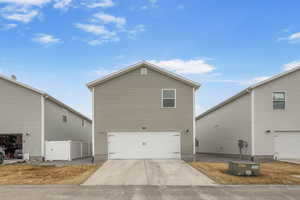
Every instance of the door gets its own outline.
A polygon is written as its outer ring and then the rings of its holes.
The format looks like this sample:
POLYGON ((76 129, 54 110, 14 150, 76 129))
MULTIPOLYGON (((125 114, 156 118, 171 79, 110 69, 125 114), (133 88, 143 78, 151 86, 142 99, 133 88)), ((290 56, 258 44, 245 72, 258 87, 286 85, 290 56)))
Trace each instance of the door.
POLYGON ((180 133, 176 132, 112 132, 108 134, 108 159, 180 159, 180 133))
POLYGON ((284 132, 286 133, 281 133, 275 136, 274 141, 274 145, 275 155, 274 153, 275 158, 279 159, 300 159, 300 132, 284 132))

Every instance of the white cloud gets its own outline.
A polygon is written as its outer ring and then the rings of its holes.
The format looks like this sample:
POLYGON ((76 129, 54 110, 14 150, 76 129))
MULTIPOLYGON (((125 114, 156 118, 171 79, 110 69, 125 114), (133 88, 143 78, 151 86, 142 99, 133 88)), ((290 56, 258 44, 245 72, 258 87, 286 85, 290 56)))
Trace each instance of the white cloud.
POLYGON ((103 26, 99 25, 89 24, 84 24, 78 23, 74 25, 75 27, 84 31, 87 32, 91 33, 95 35, 101 35, 105 37, 106 38, 110 38, 116 36, 116 33, 108 30, 103 26))
POLYGON ((116 33, 111 31, 110 31, 103 26, 91 24, 82 24, 78 23, 73 25, 75 26, 75 27, 84 31, 92 34, 98 36, 98 38, 91 40, 87 41, 88 44, 94 46, 102 44, 108 42, 116 42, 120 40, 116 33))
POLYGON ((117 70, 112 70, 103 68, 99 68, 94 72, 98 75, 96 76, 104 76, 112 73, 116 71, 117 70))
POLYGON ((272 76, 264 76, 260 77, 256 77, 246 80, 240 80, 224 79, 210 79, 204 80, 202 81, 208 82, 225 83, 235 84, 248 86, 251 85, 258 83, 262 81, 264 81, 270 78, 272 76))
POLYGON ((54 8, 61 9, 65 9, 71 4, 72 0, 56 0, 56 2, 53 6, 54 8))
POLYGON ((117 27, 121 27, 125 25, 126 23, 126 19, 121 17, 118 17, 111 15, 103 13, 98 13, 93 15, 95 18, 100 19, 102 23, 106 24, 111 23, 116 24, 117 27))
POLYGON ((291 34, 288 38, 290 40, 300 39, 300 32, 295 33, 291 34))
POLYGON ((290 35, 286 37, 282 37, 278 38, 278 41, 286 40, 290 43, 296 43, 300 42, 300 32, 295 32, 297 33, 290 34, 290 35))
POLYGON ((196 105, 195 111, 196 113, 195 112, 196 116, 197 116, 205 111, 207 109, 205 109, 201 106, 197 104, 196 105))
POLYGON ((138 25, 131 29, 124 31, 127 32, 129 34, 129 38, 134 39, 135 39, 138 34, 142 32, 145 32, 146 30, 145 26, 141 24, 139 25, 138 25))
POLYGON ((52 0, 0 0, 0 3, 9 3, 21 5, 29 5, 40 6, 47 3, 51 1, 52 0))
POLYGON ((9 23, 11 24, 6 24, 0 25, 0 30, 9 30, 17 27, 17 24, 9 23))
POLYGON ((182 60, 180 59, 174 59, 170 60, 165 60, 161 61, 151 60, 149 62, 167 69, 168 70, 176 72, 174 73, 185 74, 204 74, 212 72, 215 68, 215 67, 209 64, 207 64, 205 60, 201 59, 182 60))
POLYGON ((157 3, 157 0, 149 0, 149 2, 153 4, 157 3))
POLYGON ((2 16, 7 19, 21 22, 25 23, 29 23, 31 21, 36 17, 39 15, 39 11, 35 10, 30 10, 25 9, 21 10, 16 10, 16 12, 11 12, 3 14, 2 16))
POLYGON ((289 63, 288 63, 283 66, 283 70, 286 71, 290 70, 297 67, 300 67, 300 61, 294 61, 289 63))
POLYGON ((98 7, 105 8, 114 6, 116 4, 111 0, 99 0, 91 2, 89 0, 89 3, 84 3, 85 6, 89 8, 96 8, 98 7))
POLYGON ((39 43, 44 44, 50 44, 57 43, 61 41, 60 39, 54 37, 54 36, 47 34, 40 33, 42 34, 37 34, 35 38, 33 38, 33 40, 39 43))
POLYGON ((252 85, 266 80, 270 78, 270 76, 264 76, 260 77, 255 77, 245 81, 240 81, 240 84, 243 85, 252 85))

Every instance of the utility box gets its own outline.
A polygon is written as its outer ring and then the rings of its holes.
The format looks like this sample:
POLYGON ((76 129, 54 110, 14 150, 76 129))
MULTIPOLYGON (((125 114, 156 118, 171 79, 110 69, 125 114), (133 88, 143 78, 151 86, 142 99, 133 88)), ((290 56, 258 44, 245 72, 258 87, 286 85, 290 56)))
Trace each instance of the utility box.
POLYGON ((243 161, 234 161, 230 162, 229 161, 229 166, 228 173, 233 175, 240 176, 259 176, 260 174, 260 164, 258 163, 243 161))

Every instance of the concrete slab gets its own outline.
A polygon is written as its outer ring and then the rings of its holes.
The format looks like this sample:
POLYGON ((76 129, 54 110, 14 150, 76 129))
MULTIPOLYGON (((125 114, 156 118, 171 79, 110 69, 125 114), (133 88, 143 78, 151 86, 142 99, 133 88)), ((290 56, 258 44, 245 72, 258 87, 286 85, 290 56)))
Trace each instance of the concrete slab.
POLYGON ((183 161, 179 160, 109 160, 86 181, 83 185, 135 185, 170 186, 185 186, 208 185, 215 185, 214 181, 213 181, 203 174, 197 170, 193 168, 183 161))
POLYGON ((286 162, 296 164, 300 164, 300 159, 283 159, 285 160, 281 160, 279 161, 286 162))
POLYGON ((0 199, 3 200, 55 200, 80 200, 84 199, 93 200, 174 200, 251 200, 299 200, 300 190, 300 186, 265 186, 261 185, 257 186, 68 186, 61 185, 57 186, 0 186, 0 199))

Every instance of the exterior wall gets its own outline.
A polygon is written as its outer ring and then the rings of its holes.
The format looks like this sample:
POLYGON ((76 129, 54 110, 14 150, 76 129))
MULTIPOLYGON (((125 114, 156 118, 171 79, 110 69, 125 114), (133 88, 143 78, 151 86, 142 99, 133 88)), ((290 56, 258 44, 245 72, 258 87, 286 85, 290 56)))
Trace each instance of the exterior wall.
POLYGON ((274 140, 274 130, 300 130, 300 89, 299 85, 300 81, 300 70, 297 71, 278 79, 268 83, 259 87, 254 90, 254 127, 255 155, 273 155, 274 151, 274 145, 273 147, 274 140), (286 101, 286 110, 273 110, 272 97, 272 92, 278 92, 280 91, 285 91, 287 100, 286 101), (267 129, 271 131, 271 133, 266 133, 267 129))
POLYGON ((60 141, 65 140, 82 141, 87 142, 91 144, 92 142, 92 124, 85 119, 85 127, 82 127, 82 118, 75 114, 54 103, 51 101, 46 99, 45 102, 45 140, 50 141, 60 141), (62 116, 67 115, 67 121, 66 123, 62 121, 62 116))
POLYGON ((199 142, 198 152, 205 153, 235 154, 239 154, 238 141, 240 139, 247 141, 248 145, 247 154, 251 154, 251 94, 245 94, 245 95, 234 101, 212 112, 201 118, 196 121, 196 130, 197 132, 196 137, 199 142))
POLYGON ((94 90, 94 121, 95 153, 95 157, 107 158, 107 142, 106 133, 109 131, 142 131, 142 127, 146 127, 146 131, 166 131, 175 130, 181 133, 181 150, 182 154, 193 154, 193 88, 181 82, 163 75, 155 71, 148 69, 148 74, 145 76, 140 75, 140 68, 95 87, 94 90), (176 89, 176 108, 161 108, 161 92, 162 88, 176 89), (190 133, 182 133, 188 129, 190 133))
POLYGON ((29 153, 30 157, 32 158, 41 156, 41 103, 41 95, 27 89, 14 84, 0 78, 0 134, 23 134, 23 153, 29 153))

